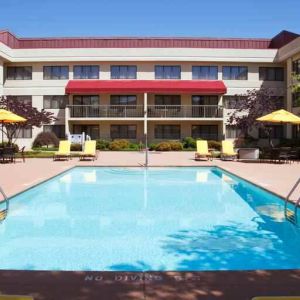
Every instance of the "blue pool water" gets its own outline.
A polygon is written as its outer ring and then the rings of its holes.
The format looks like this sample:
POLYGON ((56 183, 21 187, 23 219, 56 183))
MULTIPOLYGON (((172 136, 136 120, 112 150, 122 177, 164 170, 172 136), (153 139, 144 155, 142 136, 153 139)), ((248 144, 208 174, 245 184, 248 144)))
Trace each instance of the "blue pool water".
POLYGON ((135 168, 104 168, 78 167, 58 176, 11 199, 10 209, 8 218, 0 224, 0 269, 45 270, 110 270, 125 271, 170 270, 240 270, 263 269, 291 269, 300 268, 300 231, 284 219, 283 210, 283 201, 275 196, 217 168, 155 168, 146 170, 135 168))

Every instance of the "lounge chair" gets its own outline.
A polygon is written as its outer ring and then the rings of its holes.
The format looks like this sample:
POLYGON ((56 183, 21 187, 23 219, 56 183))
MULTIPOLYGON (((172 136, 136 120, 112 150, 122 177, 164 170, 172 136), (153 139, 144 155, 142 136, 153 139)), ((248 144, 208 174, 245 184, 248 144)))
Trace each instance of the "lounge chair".
POLYGON ((86 159, 87 158, 92 158, 90 159, 95 160, 97 158, 96 145, 96 141, 94 140, 89 140, 91 141, 86 141, 84 147, 84 151, 80 153, 80 155, 79 159, 82 160, 86 159))
POLYGON ((234 147, 232 142, 227 140, 223 141, 222 142, 222 147, 221 158, 225 160, 226 159, 230 159, 235 160, 233 159, 237 158, 237 152, 234 151, 234 147))
POLYGON ((70 141, 60 141, 59 145, 59 149, 54 155, 53 160, 70 159, 71 155, 70 156, 70 151, 71 145, 70 141))
POLYGON ((197 152, 195 154, 195 160, 200 160, 202 158, 207 158, 207 160, 211 159, 212 161, 212 155, 208 150, 208 142, 205 140, 200 140, 198 141, 197 142, 197 152))

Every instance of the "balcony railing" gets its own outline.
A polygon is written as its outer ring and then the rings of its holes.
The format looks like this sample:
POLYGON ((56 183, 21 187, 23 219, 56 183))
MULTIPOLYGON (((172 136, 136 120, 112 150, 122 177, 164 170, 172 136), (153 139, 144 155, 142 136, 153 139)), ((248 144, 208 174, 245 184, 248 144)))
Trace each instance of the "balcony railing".
POLYGON ((177 105, 148 105, 148 117, 151 118, 223 118, 223 107, 216 105, 177 105))
MULTIPOLYGON (((148 105, 147 110, 148 118, 223 118, 223 107, 216 105, 148 105)), ((68 106, 70 118, 144 118, 144 105, 72 105, 68 106)))
POLYGON ((144 114, 144 107, 141 105, 71 105, 73 106, 68 106, 70 110, 70 117, 73 118, 143 118, 144 114))

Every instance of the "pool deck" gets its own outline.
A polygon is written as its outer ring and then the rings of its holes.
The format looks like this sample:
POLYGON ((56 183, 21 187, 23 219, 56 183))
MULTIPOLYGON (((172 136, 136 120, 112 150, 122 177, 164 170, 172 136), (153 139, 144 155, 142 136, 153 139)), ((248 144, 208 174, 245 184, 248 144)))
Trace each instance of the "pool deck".
MULTIPOLYGON (((148 272, 144 273, 136 272, 66 272, 62 271, 52 272, 28 271, 0 271, 0 294, 17 295, 31 295, 34 300, 52 300, 56 299, 79 300, 152 299, 171 300, 175 299, 190 300, 249 300, 256 296, 300 296, 300 270, 275 271, 230 271, 208 272, 148 272)), ((13 164, 0 164, 0 184, 9 196, 14 195, 75 166, 106 166, 141 167, 144 163, 144 153, 134 152, 101 152, 97 161, 79 162, 76 157, 69 161, 54 162, 50 159, 27 159, 24 164, 20 160, 13 164)), ((287 195, 289 191, 300 176, 300 163, 284 164, 256 163, 235 162, 215 160, 211 162, 193 160, 194 152, 149 153, 149 166, 216 166, 233 173, 283 197, 287 195)))
MULTIPOLYGON (((163 153, 149 152, 149 166, 155 167, 162 166, 217 166, 241 177, 274 193, 282 197, 286 197, 292 187, 300 176, 300 163, 284 164, 235 162, 231 161, 222 161, 218 159, 211 161, 194 161, 194 152, 165 152, 163 153)), ((143 166, 145 159, 144 153, 140 152, 100 152, 98 159, 95 161, 86 161, 82 162, 75 158, 69 161, 58 161, 54 162, 50 159, 43 158, 37 159, 27 159, 25 163, 19 160, 14 164, 0 164, 0 184, 9 197, 52 177, 75 166, 106 166, 139 167, 143 166)), ((298 194, 300 193, 300 188, 298 194)))

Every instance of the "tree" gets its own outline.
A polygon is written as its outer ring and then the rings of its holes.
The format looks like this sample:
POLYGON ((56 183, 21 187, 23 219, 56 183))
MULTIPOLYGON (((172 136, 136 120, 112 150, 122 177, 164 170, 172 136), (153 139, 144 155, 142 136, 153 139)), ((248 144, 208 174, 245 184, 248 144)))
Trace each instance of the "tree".
POLYGON ((280 104, 280 96, 275 96, 273 90, 268 88, 262 88, 258 90, 256 89, 248 90, 246 94, 236 95, 238 100, 235 109, 228 119, 229 124, 235 126, 241 130, 241 134, 245 137, 250 137, 249 133, 252 129, 256 128, 260 128, 264 129, 267 135, 270 136, 270 132, 268 128, 261 122, 255 120, 260 117, 277 109, 280 104))
POLYGON ((5 109, 23 117, 27 119, 27 122, 15 123, 12 124, 4 123, 3 129, 1 125, 1 130, 3 134, 7 137, 8 143, 11 144, 16 140, 19 134, 21 129, 25 128, 40 127, 45 124, 50 124, 56 120, 52 113, 44 110, 45 109, 39 110, 30 104, 21 102, 10 97, 0 97, 0 108, 5 109))
POLYGON ((297 106, 300 106, 300 74, 297 74, 293 73, 292 76, 292 83, 291 88, 292 92, 296 97, 294 101, 296 101, 297 106))

